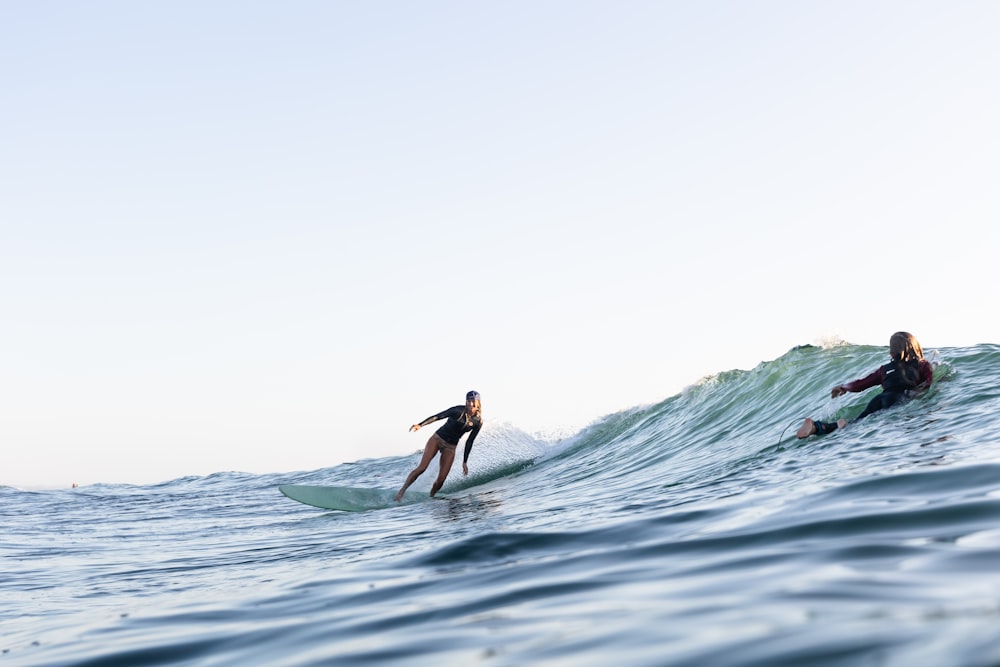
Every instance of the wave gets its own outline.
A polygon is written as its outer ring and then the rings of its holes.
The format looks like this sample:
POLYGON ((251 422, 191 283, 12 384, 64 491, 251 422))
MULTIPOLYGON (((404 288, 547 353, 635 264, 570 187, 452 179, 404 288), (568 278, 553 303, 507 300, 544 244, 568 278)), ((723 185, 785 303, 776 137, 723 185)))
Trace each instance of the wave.
MULTIPOLYGON (((871 438, 862 448, 894 443, 917 434, 925 440, 979 439, 997 428, 1000 346, 990 344, 933 351, 927 355, 936 361, 934 385, 926 395, 906 405, 873 416, 831 436, 797 441, 793 431, 806 416, 827 420, 855 417, 872 394, 850 394, 838 400, 829 399, 829 387, 866 375, 886 360, 886 348, 836 342, 822 346, 798 345, 780 357, 748 370, 729 370, 708 376, 680 393, 650 405, 638 406, 599 418, 575 435, 552 441, 541 440, 507 423, 487 425, 476 444, 476 465, 468 478, 453 473, 443 491, 448 494, 502 482, 515 486, 516 493, 543 497, 580 494, 650 500, 668 489, 680 487, 697 494, 701 487, 716 493, 718 484, 796 454, 794 458, 823 463, 829 444, 871 438)), ((416 461, 417 454, 364 460, 310 471, 262 475, 236 472, 181 478, 150 486, 94 485, 70 491, 92 497, 155 493, 185 494, 228 493, 232 487, 263 488, 288 483, 396 488, 416 461)), ((430 487, 432 474, 426 473, 412 488, 430 487)), ((761 480, 747 479, 749 485, 766 480, 769 473, 761 469, 761 480)))
MULTIPOLYGON (((883 363, 888 355, 883 347, 838 344, 824 347, 801 346, 749 370, 732 370, 709 376, 679 394, 650 406, 641 406, 605 416, 566 440, 546 444, 548 454, 534 459, 509 482, 517 485, 517 492, 559 505, 557 498, 578 497, 628 500, 634 505, 662 506, 665 494, 690 502, 692 497, 717 496, 721 484, 731 494, 770 483, 796 484, 787 474, 807 465, 829 465, 832 451, 857 450, 850 457, 865 458, 858 453, 916 438, 926 442, 945 441, 953 437, 951 423, 968 421, 970 409, 990 423, 977 425, 976 430, 995 428, 996 413, 982 410, 995 405, 999 351, 995 345, 948 349, 932 353, 937 361, 934 386, 924 396, 900 407, 874 415, 830 436, 797 441, 792 427, 808 416, 824 419, 851 418, 858 414, 876 390, 830 400, 829 387, 864 376, 883 363), (978 375, 979 396, 970 396, 953 380, 968 373, 978 375)), ((491 447, 490 433, 484 431, 476 450, 480 456, 491 447)), ((893 462, 870 456, 891 468, 893 462)))
MULTIPOLYGON (((453 473, 444 490, 452 493, 504 480, 523 486, 519 493, 535 492, 552 485, 567 494, 578 488, 607 495, 634 495, 679 485, 691 488, 760 465, 790 448, 822 449, 830 438, 796 441, 793 429, 807 416, 825 420, 855 417, 873 394, 849 394, 841 399, 829 400, 829 387, 866 375, 887 358, 885 347, 853 345, 837 341, 823 346, 802 345, 750 370, 730 370, 707 376, 678 394, 651 405, 639 406, 601 417, 575 435, 557 440, 542 440, 506 423, 487 425, 476 444, 474 471, 467 479, 453 473)), ((927 394, 911 404, 878 414, 836 435, 835 440, 881 429, 890 442, 908 429, 933 427, 942 439, 956 436, 942 432, 941 417, 957 421, 960 433, 966 436, 995 429, 1000 345, 981 345, 970 348, 951 348, 928 353, 936 362, 935 383, 927 394), (963 377, 961 392, 950 387, 959 374, 963 377)), ((91 495, 158 492, 202 494, 215 488, 224 493, 235 485, 255 489, 289 483, 395 488, 414 464, 419 454, 356 461, 316 470, 260 475, 237 472, 221 472, 206 476, 185 477, 149 486, 95 484, 72 492, 91 495)), ((430 486, 427 472, 413 487, 430 486)))

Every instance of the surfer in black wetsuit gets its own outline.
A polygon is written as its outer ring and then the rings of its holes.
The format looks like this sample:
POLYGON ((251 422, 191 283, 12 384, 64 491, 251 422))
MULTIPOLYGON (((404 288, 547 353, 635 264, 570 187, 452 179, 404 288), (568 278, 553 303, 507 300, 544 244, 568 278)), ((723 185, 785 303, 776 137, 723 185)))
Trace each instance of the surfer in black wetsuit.
MULTIPOLYGON (((831 398, 836 398, 848 392, 860 392, 878 385, 882 386, 883 392, 874 397, 856 419, 861 419, 879 410, 890 407, 900 401, 929 388, 933 379, 933 368, 930 363, 924 359, 921 346, 912 334, 905 332, 896 332, 890 339, 890 363, 883 365, 864 378, 834 387, 831 392, 831 398)), ((805 438, 815 434, 824 434, 845 426, 848 422, 843 419, 833 422, 822 422, 807 417, 797 433, 798 438, 805 438)))
POLYGON ((481 396, 477 391, 468 391, 465 405, 455 406, 411 426, 410 431, 412 432, 441 419, 447 419, 446 423, 432 435, 425 446, 421 460, 416 468, 411 471, 395 498, 397 502, 401 500, 406 490, 426 469, 437 453, 440 452, 439 472, 430 492, 432 497, 439 491, 446 479, 453 463, 458 443, 461 437, 468 432, 469 436, 465 444, 463 460, 463 474, 468 476, 468 460, 474 441, 482 426, 481 396))

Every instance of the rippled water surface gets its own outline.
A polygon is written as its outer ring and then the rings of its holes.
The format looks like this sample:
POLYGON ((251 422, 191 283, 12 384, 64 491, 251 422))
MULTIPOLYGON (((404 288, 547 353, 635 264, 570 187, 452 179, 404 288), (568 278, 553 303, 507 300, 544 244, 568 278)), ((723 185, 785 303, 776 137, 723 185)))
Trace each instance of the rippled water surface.
MULTIPOLYGON (((149 486, 98 486, 36 493, 1 487, 0 665, 320 665, 324 664, 547 665, 1000 665, 1000 346, 940 349, 935 385, 928 395, 825 436, 797 441, 793 433, 801 417, 832 418, 860 413, 869 395, 828 400, 828 387, 866 374, 884 361, 885 347, 797 348, 752 370, 725 372, 662 402, 602 418, 574 437, 558 442, 540 442, 510 426, 488 423, 476 445, 474 476, 452 475, 442 498, 365 512, 327 511, 296 503, 277 492, 280 483, 396 488, 417 456, 369 460, 324 470, 278 475, 225 473, 149 486)), ((427 473, 413 488, 425 491, 434 475, 427 473)))

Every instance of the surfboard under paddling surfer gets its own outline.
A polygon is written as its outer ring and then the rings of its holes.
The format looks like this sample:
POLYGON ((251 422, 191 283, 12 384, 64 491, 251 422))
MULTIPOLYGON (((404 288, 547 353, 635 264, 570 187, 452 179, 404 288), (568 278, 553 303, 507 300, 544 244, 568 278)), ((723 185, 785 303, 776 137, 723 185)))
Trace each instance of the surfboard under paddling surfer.
POLYGON ((465 444, 463 459, 463 474, 468 476, 468 460, 475 440, 482 426, 481 396, 477 391, 468 391, 465 404, 452 407, 411 426, 409 431, 413 432, 440 419, 448 419, 428 440, 421 459, 417 466, 409 474, 405 482, 396 495, 395 500, 399 502, 408 488, 427 468, 435 456, 440 452, 439 472, 430 492, 431 497, 435 496, 445 482, 454 460, 459 439, 466 433, 470 433, 465 444))
MULTIPOLYGON (((933 367, 923 356, 922 348, 914 336, 907 332, 896 332, 891 336, 889 345, 891 361, 877 369, 866 377, 834 387, 831 391, 831 398, 836 398, 848 392, 861 392, 878 385, 882 386, 883 391, 872 399, 855 420, 861 419, 877 411, 893 406, 897 403, 929 388, 933 380, 933 367)), ((824 434, 846 426, 847 422, 844 418, 834 422, 824 422, 807 418, 797 432, 797 437, 801 439, 816 434, 824 434)))

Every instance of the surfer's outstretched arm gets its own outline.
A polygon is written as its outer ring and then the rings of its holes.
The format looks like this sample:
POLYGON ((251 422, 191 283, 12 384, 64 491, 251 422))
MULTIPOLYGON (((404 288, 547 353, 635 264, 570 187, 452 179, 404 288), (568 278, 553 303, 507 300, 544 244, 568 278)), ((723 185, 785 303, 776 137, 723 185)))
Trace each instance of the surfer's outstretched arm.
POLYGON ((481 428, 481 422, 480 425, 473 428, 468 437, 465 445, 463 457, 463 475, 468 476, 468 460, 475 440, 481 428))

